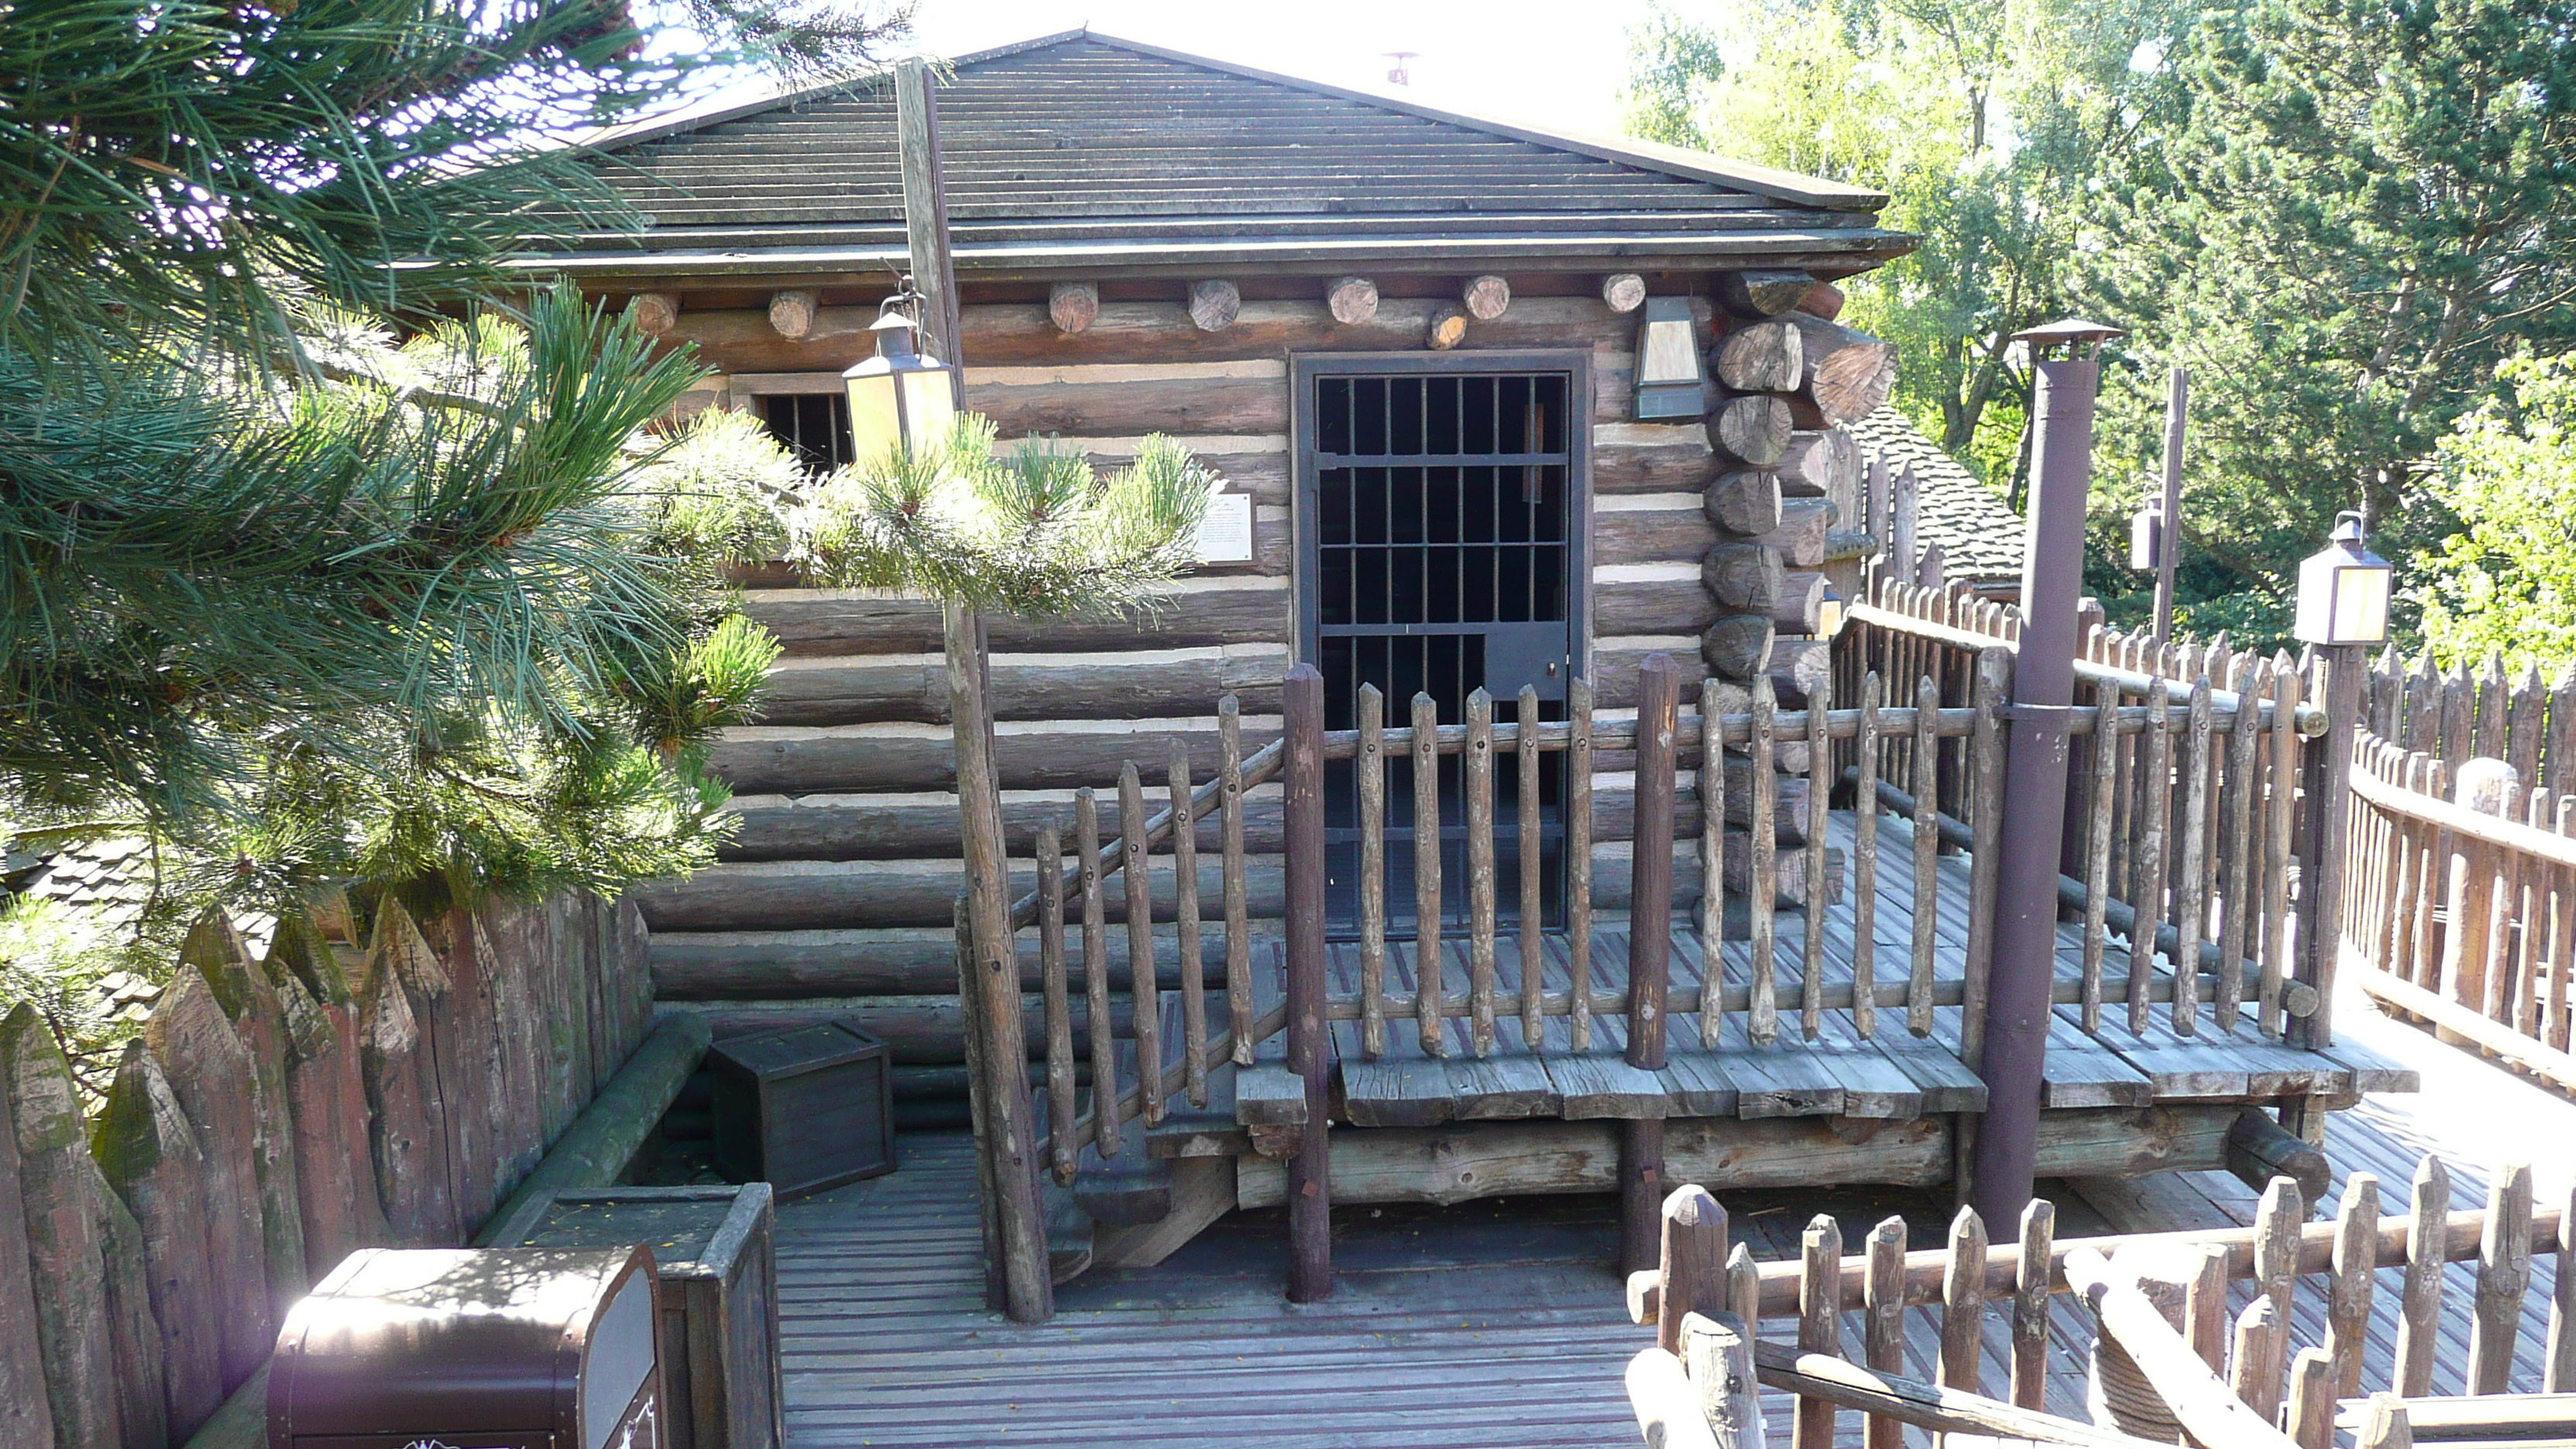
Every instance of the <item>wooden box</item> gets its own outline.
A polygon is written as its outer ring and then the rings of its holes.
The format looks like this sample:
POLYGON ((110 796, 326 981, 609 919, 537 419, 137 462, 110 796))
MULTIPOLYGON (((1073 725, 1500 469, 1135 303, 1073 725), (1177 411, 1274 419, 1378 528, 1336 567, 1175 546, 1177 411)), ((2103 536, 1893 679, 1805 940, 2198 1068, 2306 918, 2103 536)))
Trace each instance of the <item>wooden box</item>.
POLYGON ((845 1018, 720 1040, 709 1048, 706 1060, 713 1079, 712 1124, 715 1165, 730 1181, 768 1181, 782 1200, 897 1170, 889 1053, 884 1043, 845 1018))
POLYGON ((606 1250, 361 1250, 352 1254, 291 1310, 279 1336, 267 1386, 269 1449, 398 1449, 431 1442, 479 1449, 662 1449, 655 1272, 652 1251, 640 1245, 606 1250))
POLYGON ((627 1187, 559 1190, 534 1196, 491 1235, 498 1244, 535 1248, 587 1248, 636 1242, 651 1248, 657 1267, 662 1326, 659 1341, 666 1409, 662 1440, 667 1449, 777 1449, 784 1439, 772 1194, 768 1183, 737 1186, 627 1187))

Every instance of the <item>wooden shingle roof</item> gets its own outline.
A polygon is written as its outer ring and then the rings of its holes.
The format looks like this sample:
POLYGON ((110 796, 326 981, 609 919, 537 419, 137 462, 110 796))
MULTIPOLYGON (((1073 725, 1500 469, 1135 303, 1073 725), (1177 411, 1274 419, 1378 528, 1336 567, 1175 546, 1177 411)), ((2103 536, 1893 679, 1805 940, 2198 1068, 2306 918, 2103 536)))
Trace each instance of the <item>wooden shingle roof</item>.
POLYGON ((1883 459, 1892 472, 1912 469, 1917 479, 1917 544, 1926 548, 1937 545, 1942 550, 1944 577, 1978 586, 2018 585, 2024 568, 2025 522, 2020 514, 1917 427, 1891 403, 1846 426, 1866 457, 1883 459))
MULTIPOLYGON (((999 275, 1067 267, 1241 262, 1326 265, 1338 258, 1626 258, 1805 266, 1839 276, 1909 250, 1913 239, 1875 226, 1882 194, 1670 147, 1553 134, 1078 31, 960 58, 938 94, 949 214, 961 273, 999 275)), ((817 88, 626 129, 595 140, 604 179, 648 220, 642 234, 591 233, 537 263, 578 271, 651 269, 724 274, 809 266, 872 269, 904 248, 892 94, 872 80, 817 88)))

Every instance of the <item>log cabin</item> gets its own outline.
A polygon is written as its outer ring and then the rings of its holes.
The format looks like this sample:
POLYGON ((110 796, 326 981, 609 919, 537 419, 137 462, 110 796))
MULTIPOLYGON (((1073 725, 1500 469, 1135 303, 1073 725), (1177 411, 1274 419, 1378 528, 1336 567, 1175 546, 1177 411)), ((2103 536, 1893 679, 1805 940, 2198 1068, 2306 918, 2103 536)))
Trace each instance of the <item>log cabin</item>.
MULTIPOLYGON (((1152 1263, 1232 1208, 1315 1201, 1329 1113, 1332 1198, 1365 1202, 1618 1189, 1634 1203, 1665 1173, 1719 1187, 1807 1181, 1965 1186, 1993 931, 2003 720, 2018 629, 1996 544, 2021 524, 1893 414, 1894 349, 1839 322, 1841 281, 1907 252, 1875 192, 1659 145, 1568 136, 1077 31, 959 58, 936 92, 956 316, 965 401, 1011 438, 1055 437, 1113 465, 1153 432, 1176 436, 1225 480, 1199 566, 1134 618, 990 622, 988 694, 1025 1012, 978 1018, 961 984, 960 810, 937 604, 755 577, 745 607, 784 641, 762 719, 716 747, 743 826, 718 867, 642 893, 660 1010, 708 1016, 717 1035, 847 1015, 889 1042, 907 1120, 978 1126, 993 1184, 1049 1177, 1049 1258, 1011 1288, 1013 1314, 1043 1313, 1045 1282, 1096 1263, 1152 1263), (1027 1060, 1038 1137, 992 1128, 1027 1060), (1282 992, 1322 991, 1302 1056, 1282 992), (1942 527, 1974 568, 1943 579, 1942 527)), ((2220 1166, 2247 1104, 2343 1102, 2404 1075, 2330 1039, 2285 896, 2302 742, 2324 726, 2285 661, 2136 651, 2097 630, 2078 674, 2093 694, 2072 827, 2041 1160, 2115 1171, 2220 1166)), ((574 237, 523 265, 568 277, 716 370, 692 404, 749 411, 821 469, 850 460, 842 381, 909 256, 890 82, 786 94, 638 127, 603 141, 601 172, 649 224, 574 237)))

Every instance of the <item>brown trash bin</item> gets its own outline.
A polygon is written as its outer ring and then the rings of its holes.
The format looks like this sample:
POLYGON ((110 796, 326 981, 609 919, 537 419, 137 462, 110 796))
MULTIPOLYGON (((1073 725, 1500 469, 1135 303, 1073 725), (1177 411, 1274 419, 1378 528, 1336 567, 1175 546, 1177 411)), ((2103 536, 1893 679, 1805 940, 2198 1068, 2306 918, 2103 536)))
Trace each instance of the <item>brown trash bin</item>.
POLYGON ((649 1247, 609 1249, 362 1250, 351 1255, 290 1312, 279 1338, 268 1386, 269 1449, 398 1449, 434 1443, 460 1449, 662 1449, 656 1274, 649 1247))
POLYGON ((772 1189, 766 1182, 732 1186, 609 1187, 555 1190, 532 1196, 487 1238, 506 1247, 593 1248, 641 1242, 654 1251, 663 1321, 661 1357, 664 1396, 662 1449, 777 1449, 784 1441, 772 1189))

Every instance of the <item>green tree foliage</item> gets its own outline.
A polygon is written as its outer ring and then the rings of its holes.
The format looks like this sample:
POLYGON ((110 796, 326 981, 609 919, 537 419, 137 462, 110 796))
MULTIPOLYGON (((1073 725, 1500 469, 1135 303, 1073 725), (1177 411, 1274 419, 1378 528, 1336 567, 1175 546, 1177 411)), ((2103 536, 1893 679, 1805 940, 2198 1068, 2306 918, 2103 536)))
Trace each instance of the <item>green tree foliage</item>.
POLYGON ((994 455, 994 426, 972 414, 960 416, 946 438, 911 454, 893 453, 846 468, 824 482, 795 518, 795 562, 816 582, 845 586, 901 587, 985 610, 1032 618, 1109 614, 1151 606, 1153 588, 1185 568, 1215 476, 1172 439, 1157 434, 1143 439, 1133 463, 1101 480, 1083 455, 1044 440, 1025 442, 1006 458, 994 455))
POLYGON ((1887 191, 1883 223, 1923 237, 1915 254, 1852 282, 1848 320, 1897 342, 1902 350, 1897 400, 1933 436, 2002 485, 2018 475, 2017 430, 2029 383, 2015 367, 2008 336, 2061 309, 2081 204, 2105 157, 2126 144, 2135 92, 2145 78, 2128 65, 2131 53, 2166 27, 2160 0, 2081 6, 2070 0, 1733 0, 1689 12, 1660 7, 1632 38, 1631 123, 1642 134, 1887 191))
POLYGON ((2152 456, 2166 363, 2190 366, 2194 380, 2188 521, 2194 546, 2225 570, 2202 587, 2250 594, 2243 612, 2282 618, 2297 560, 2313 550, 2340 508, 2365 507, 2382 552, 2398 558, 2450 531, 2440 492, 2423 487, 2436 461, 2435 442, 2489 393, 2498 364, 2523 344, 2563 348, 2576 322, 2576 7, 2567 0, 2233 0, 2179 33, 2139 120, 2139 139, 2105 172, 2088 230, 2085 303, 2136 329, 2130 350, 2145 366, 2113 378, 2105 400, 2105 451, 2141 466, 2152 456))
POLYGON ((2530 661, 2552 669, 2576 657, 2576 500, 2576 356, 2509 359, 2499 370, 2503 392, 2463 418, 2438 442, 2428 491, 2459 521, 2459 530, 2428 549, 2414 571, 2425 639, 2447 661, 2504 653, 2517 668, 2530 661))
POLYGON ((567 130, 615 121, 752 63, 809 74, 858 62, 906 13, 817 0, 786 6, 701 0, 649 14, 692 33, 644 30, 620 0, 530 0, 462 7, 431 0, 304 0, 292 5, 43 0, 0 10, 0 820, 54 832, 148 834, 173 895, 282 900, 318 879, 356 878, 464 893, 615 887, 708 859, 723 793, 695 767, 705 739, 744 712, 774 645, 730 614, 717 578, 722 563, 783 541, 774 519, 735 506, 781 466, 774 455, 731 470, 702 429, 671 442, 648 431, 698 373, 564 291, 501 293, 510 254, 549 227, 619 220, 567 130))

